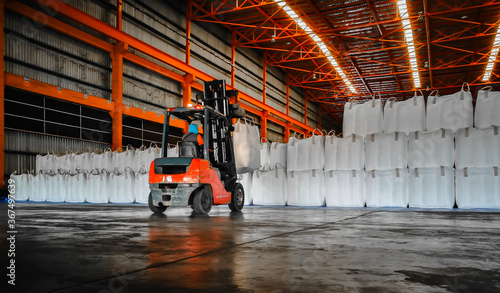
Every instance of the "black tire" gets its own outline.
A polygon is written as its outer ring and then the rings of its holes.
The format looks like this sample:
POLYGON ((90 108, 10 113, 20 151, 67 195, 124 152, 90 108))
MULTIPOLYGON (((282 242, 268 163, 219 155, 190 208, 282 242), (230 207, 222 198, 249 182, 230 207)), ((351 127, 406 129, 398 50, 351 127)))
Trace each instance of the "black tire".
POLYGON ((152 202, 152 197, 151 192, 148 197, 148 204, 151 211, 155 213, 163 213, 167 208, 167 206, 163 206, 159 207, 158 206, 154 206, 152 202))
POLYGON ((231 201, 228 205, 231 210, 234 211, 240 211, 242 210, 244 206, 244 202, 245 198, 243 186, 239 183, 236 183, 231 194, 231 201))
POLYGON ((206 187, 205 187, 196 191, 193 199, 193 209, 195 213, 200 214, 205 214, 209 213, 212 207, 212 203, 213 201, 212 197, 212 193, 210 189, 206 187))

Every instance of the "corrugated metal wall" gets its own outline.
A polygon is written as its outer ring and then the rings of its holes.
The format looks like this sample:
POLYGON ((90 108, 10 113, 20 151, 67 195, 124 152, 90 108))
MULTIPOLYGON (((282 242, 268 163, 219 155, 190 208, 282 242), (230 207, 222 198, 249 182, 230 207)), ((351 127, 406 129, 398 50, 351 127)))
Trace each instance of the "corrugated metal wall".
POLYGON ((25 170, 35 170, 35 160, 37 154, 46 154, 48 153, 63 154, 69 151, 77 153, 86 151, 87 150, 92 151, 97 150, 102 151, 109 146, 108 144, 90 141, 81 140, 35 133, 18 131, 6 130, 5 135, 5 156, 6 166, 5 173, 9 174, 15 171, 22 172, 25 170))
MULTIPOLYGON (((109 100, 111 96, 111 59, 109 54, 56 32, 44 26, 25 19, 21 16, 6 9, 5 16, 5 71, 57 86, 109 100)), ((123 0, 123 31, 185 62, 185 2, 156 0, 152 1, 123 0)), ((134 64, 124 61, 124 104, 155 112, 162 113, 164 107, 180 106, 182 102, 182 88, 180 83, 166 78, 134 64)), ((207 23, 192 23, 191 65, 215 77, 229 82, 230 77, 231 33, 219 25, 207 23)), ((34 168, 33 154, 50 151, 63 152, 68 149, 75 151, 82 150, 88 146, 92 148, 103 147, 102 143, 84 141, 9 130, 8 145, 6 153, 7 171, 34 168)), ((263 58, 258 52, 245 48, 237 48, 236 88, 257 99, 262 101, 262 70, 263 58)), ((115 10, 116 0, 85 1, 67 0, 65 2, 112 26, 116 23, 115 10)), ((267 103, 285 113, 286 76, 280 69, 269 67, 267 72, 268 88, 267 103)), ((290 115, 300 121, 304 121, 304 94, 301 89, 291 88, 290 93, 290 115)), ((106 41, 113 41, 75 22, 62 17, 55 13, 53 17, 106 41)), ((269 123, 269 138, 275 140, 283 140, 282 126, 269 123)), ((308 126, 317 127, 317 104, 309 103, 308 126)), ((129 51, 181 74, 182 72, 130 48, 129 51)), ((193 90, 193 101, 198 92, 193 90)), ((39 9, 35 4, 27 3, 33 7, 39 9)))

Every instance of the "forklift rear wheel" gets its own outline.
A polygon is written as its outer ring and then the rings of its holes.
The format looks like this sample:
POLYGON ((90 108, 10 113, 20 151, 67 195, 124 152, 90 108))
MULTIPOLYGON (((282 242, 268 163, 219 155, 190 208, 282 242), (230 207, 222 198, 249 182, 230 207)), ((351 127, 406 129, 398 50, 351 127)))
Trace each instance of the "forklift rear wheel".
POLYGON ((239 183, 238 183, 234 185, 233 191, 231 197, 231 201, 229 204, 229 208, 233 211, 240 211, 243 209, 244 203, 244 191, 243 186, 239 183))
POLYGON ((155 213, 163 213, 167 208, 167 206, 154 206, 152 202, 152 196, 150 192, 148 199, 148 204, 151 211, 155 213))
POLYGON ((205 214, 209 213, 212 207, 212 193, 209 188, 204 187, 196 191, 196 194, 194 195, 193 202, 193 209, 195 213, 200 214, 205 214))

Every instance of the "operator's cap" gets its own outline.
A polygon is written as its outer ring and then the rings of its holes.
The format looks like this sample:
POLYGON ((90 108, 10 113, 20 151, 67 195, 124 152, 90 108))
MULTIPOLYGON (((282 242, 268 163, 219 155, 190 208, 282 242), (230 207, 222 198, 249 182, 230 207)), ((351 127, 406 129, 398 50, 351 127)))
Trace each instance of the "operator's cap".
POLYGON ((188 132, 198 134, 198 126, 195 124, 190 124, 189 127, 188 132))

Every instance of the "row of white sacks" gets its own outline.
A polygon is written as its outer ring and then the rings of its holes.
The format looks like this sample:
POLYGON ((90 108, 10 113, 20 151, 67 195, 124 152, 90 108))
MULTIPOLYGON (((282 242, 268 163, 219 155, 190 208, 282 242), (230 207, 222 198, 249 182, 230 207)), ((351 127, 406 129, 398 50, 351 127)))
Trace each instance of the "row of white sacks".
POLYGON ((278 163, 284 166, 287 171, 324 170, 387 170, 399 168, 429 168, 443 166, 460 168, 469 168, 500 167, 500 142, 499 127, 493 126, 485 129, 470 128, 460 129, 454 134, 449 130, 440 130, 429 132, 424 131, 412 132, 408 136, 404 133, 385 133, 371 134, 364 137, 357 135, 341 138, 333 135, 324 137, 318 135, 314 135, 307 139, 291 138, 288 144, 273 143, 267 148, 263 142, 261 149, 261 158, 270 157, 269 161, 263 163, 274 167, 278 163), (262 153, 269 153, 269 155, 262 155, 262 153))
POLYGON ((376 99, 374 94, 371 100, 361 103, 350 101, 345 104, 343 119, 343 132, 344 138, 354 133, 363 136, 374 133, 380 133, 403 132, 407 134, 417 131, 435 131, 441 129, 448 129, 454 132, 461 128, 475 127, 480 129, 489 127, 493 125, 500 126, 500 91, 491 91, 491 87, 484 88, 478 92, 475 111, 473 107, 473 100, 469 87, 466 91, 464 86, 469 84, 464 84, 461 91, 449 95, 437 96, 437 90, 428 96, 426 104, 423 94, 418 96, 416 92, 414 97, 404 101, 397 101, 391 97, 384 105, 381 99, 376 99))
POLYGON ((455 203, 460 208, 466 209, 473 208, 500 208, 500 178, 498 174, 498 168, 466 168, 456 170, 450 167, 425 168, 363 171, 364 170, 334 171, 315 170, 294 172, 285 172, 283 168, 276 167, 273 171, 257 171, 239 176, 246 192, 244 203, 258 205, 325 206, 340 207, 365 207, 383 207, 453 208, 455 203))
MULTIPOLYGON (((116 169, 123 173, 127 167, 137 172, 142 168, 149 172, 151 162, 156 158, 160 158, 162 149, 154 144, 148 148, 143 147, 135 149, 129 146, 124 151, 112 151, 108 148, 103 152, 68 153, 64 155, 49 154, 36 156, 36 174, 39 174, 41 171, 57 173, 59 169, 68 170, 70 174, 77 174, 79 170, 85 170, 104 169, 110 172, 116 169)), ((168 157, 179 157, 178 146, 169 146, 168 153, 168 157)))
POLYGON ((140 172, 134 172, 127 168, 127 172, 100 170, 96 169, 89 173, 85 170, 72 175, 67 172, 59 172, 56 174, 41 172, 35 175, 31 173, 19 174, 13 174, 9 177, 14 180, 15 191, 13 194, 17 201, 27 200, 37 202, 60 202, 81 203, 85 202, 92 203, 147 203, 150 190, 148 181, 149 175, 143 168, 140 172))

